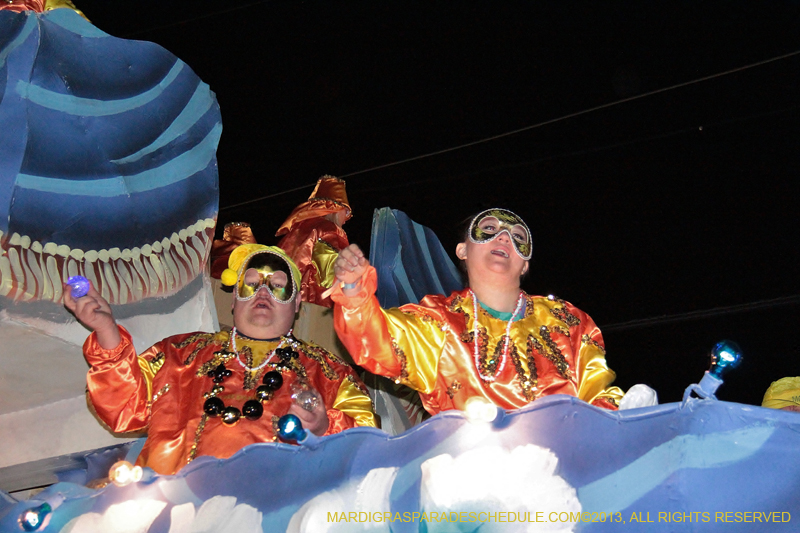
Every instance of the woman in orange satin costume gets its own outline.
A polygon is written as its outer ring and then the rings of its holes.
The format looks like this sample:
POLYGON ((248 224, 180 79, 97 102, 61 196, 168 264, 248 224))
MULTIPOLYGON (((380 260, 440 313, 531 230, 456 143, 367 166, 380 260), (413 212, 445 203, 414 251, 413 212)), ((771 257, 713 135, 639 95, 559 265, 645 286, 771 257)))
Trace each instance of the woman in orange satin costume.
POLYGON ((319 179, 314 190, 307 201, 297 206, 276 232, 276 236, 283 236, 278 244, 296 263, 301 273, 301 292, 303 301, 331 308, 333 302, 322 294, 334 283, 333 264, 340 251, 349 245, 348 238, 341 226, 353 216, 347 198, 344 180, 327 175, 319 179))
POLYGON ((163 339, 137 357, 129 333, 115 323, 109 306, 93 288, 85 297, 74 299, 65 290, 65 305, 86 325, 94 330, 84 345, 84 355, 91 368, 87 376, 89 398, 99 417, 115 432, 147 431, 148 436, 137 463, 161 474, 173 474, 200 455, 228 458, 248 444, 276 441, 276 421, 287 412, 298 416, 306 429, 320 436, 336 433, 355 426, 376 426, 371 401, 364 386, 347 364, 320 347, 298 340, 290 332, 299 305, 299 270, 279 248, 249 243, 232 251, 222 282, 234 286, 234 327, 232 331, 182 334, 163 339), (301 403, 294 398, 304 391, 309 391, 301 403))
POLYGON ((449 295, 428 295, 418 303, 387 310, 381 309, 376 296, 377 274, 355 244, 341 252, 335 266, 338 281, 329 292, 335 304, 334 319, 337 333, 357 364, 372 372, 389 377, 418 391, 427 411, 433 414, 450 409, 464 409, 469 398, 480 397, 504 409, 520 408, 540 397, 553 394, 568 394, 603 408, 616 409, 623 394, 619 388, 610 386, 616 375, 607 366, 601 332, 589 316, 569 303, 554 297, 529 296, 520 289, 520 277, 528 271, 532 248, 530 230, 521 218, 505 209, 489 209, 473 218, 466 240, 457 246, 456 255, 466 265, 469 287, 449 295))

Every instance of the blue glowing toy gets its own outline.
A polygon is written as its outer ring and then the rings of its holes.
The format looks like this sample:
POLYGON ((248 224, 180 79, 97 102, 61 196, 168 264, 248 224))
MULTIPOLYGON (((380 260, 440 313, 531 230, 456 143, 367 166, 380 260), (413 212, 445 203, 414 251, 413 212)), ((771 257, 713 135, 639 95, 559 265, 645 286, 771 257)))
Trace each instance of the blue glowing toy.
POLYGON ((89 291, 91 286, 89 281, 87 278, 78 275, 70 277, 67 281, 67 285, 71 287, 71 296, 76 299, 85 296, 89 291))
POLYGON ((278 436, 283 440, 301 442, 306 438, 307 433, 303 428, 301 421, 296 415, 288 414, 281 417, 278 422, 278 436))
POLYGON ((52 507, 46 502, 39 506, 26 510, 28 511, 23 512, 19 519, 20 526, 25 531, 30 532, 38 530, 42 525, 47 516, 52 512, 52 507))

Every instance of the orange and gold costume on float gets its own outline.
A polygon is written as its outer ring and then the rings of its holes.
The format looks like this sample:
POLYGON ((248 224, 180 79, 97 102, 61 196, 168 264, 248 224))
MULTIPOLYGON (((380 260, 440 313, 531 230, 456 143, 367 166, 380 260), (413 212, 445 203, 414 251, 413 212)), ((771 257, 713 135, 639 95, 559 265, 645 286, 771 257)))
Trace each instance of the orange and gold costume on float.
POLYGON ((375 296, 377 277, 374 267, 370 266, 361 280, 361 291, 349 299, 338 284, 330 293, 335 304, 334 317, 337 334, 357 364, 374 373, 389 377, 418 391, 426 410, 432 414, 451 409, 464 409, 467 399, 478 396, 504 409, 520 408, 540 397, 555 394, 567 394, 604 408, 615 409, 623 394, 618 387, 609 387, 616 375, 607 366, 601 332, 588 315, 566 302, 557 298, 523 295, 520 318, 512 323, 495 318, 479 305, 477 329, 474 320, 475 303, 469 289, 455 292, 448 296, 428 295, 418 304, 409 304, 389 310, 381 309, 375 296), (506 349, 505 332, 510 331, 510 341, 506 349))
POLYGON ((344 181, 331 176, 324 176, 318 180, 316 187, 307 201, 297 206, 277 231, 275 236, 283 236, 277 246, 284 249, 301 271, 301 287, 302 301, 332 308, 331 300, 322 295, 334 282, 333 264, 339 252, 350 244, 342 227, 324 217, 342 212, 343 223, 353 216, 347 198, 344 181))
POLYGON ((72 9, 85 18, 85 15, 79 10, 75 6, 70 0, 4 0, 0 6, 0 10, 8 10, 17 12, 30 11, 41 13, 55 9, 64 8, 72 9))
POLYGON ((246 366, 255 369, 274 354, 279 344, 292 345, 298 356, 292 359, 291 370, 282 370, 283 383, 270 400, 263 403, 263 416, 256 420, 240 419, 235 426, 226 426, 219 417, 210 417, 204 413, 204 401, 215 383, 210 373, 225 361, 230 372, 222 384, 225 390, 217 395, 225 404, 240 407, 254 396, 263 375, 274 368, 266 364, 254 371, 247 371, 230 356, 230 332, 184 334, 170 337, 156 344, 137 357, 129 333, 120 327, 122 341, 116 349, 102 349, 93 333, 84 344, 84 354, 91 367, 87 377, 89 398, 100 418, 115 432, 147 431, 148 437, 136 464, 149 467, 161 474, 173 474, 197 456, 205 455, 227 458, 248 444, 276 441, 275 423, 292 405, 292 384, 302 378, 319 392, 325 405, 330 423, 326 435, 356 426, 376 426, 371 401, 364 386, 348 365, 323 349, 288 336, 271 341, 259 341, 238 335, 235 341, 238 352, 236 358, 247 356, 246 366))

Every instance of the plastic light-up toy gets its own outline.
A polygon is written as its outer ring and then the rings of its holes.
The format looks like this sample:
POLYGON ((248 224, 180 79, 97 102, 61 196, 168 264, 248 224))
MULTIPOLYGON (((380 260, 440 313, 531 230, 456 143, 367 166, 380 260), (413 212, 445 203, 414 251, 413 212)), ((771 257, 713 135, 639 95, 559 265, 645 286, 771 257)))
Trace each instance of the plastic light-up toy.
POLYGON ((71 289, 70 293, 73 298, 76 299, 80 298, 86 295, 89 291, 91 286, 89 280, 82 276, 77 275, 71 277, 67 280, 67 284, 71 289))
POLYGON ((23 512, 19 519, 20 527, 27 532, 37 531, 43 524, 48 515, 51 513, 53 509, 49 503, 45 502, 38 506, 27 510, 23 512))
POLYGON ((469 399, 465 403, 465 413, 467 417, 471 422, 482 423, 489 423, 497 421, 502 418, 503 411, 494 404, 481 397, 476 396, 469 399))
POLYGON ((121 487, 126 486, 132 483, 139 482, 143 477, 143 469, 139 466, 133 466, 130 462, 122 460, 116 463, 109 469, 109 478, 115 485, 121 487))
POLYGON ((307 437, 308 433, 303 427, 301 421, 297 416, 290 414, 286 414, 279 419, 278 424, 278 435, 282 440, 289 441, 295 441, 299 443, 307 437))
POLYGON ((690 385, 686 390, 682 401, 686 402, 692 393, 701 398, 707 398, 716 399, 715 392, 723 384, 722 375, 740 364, 742 357, 741 349, 737 343, 729 340, 722 340, 713 347, 710 354, 711 362, 711 368, 704 375, 699 384, 690 385))

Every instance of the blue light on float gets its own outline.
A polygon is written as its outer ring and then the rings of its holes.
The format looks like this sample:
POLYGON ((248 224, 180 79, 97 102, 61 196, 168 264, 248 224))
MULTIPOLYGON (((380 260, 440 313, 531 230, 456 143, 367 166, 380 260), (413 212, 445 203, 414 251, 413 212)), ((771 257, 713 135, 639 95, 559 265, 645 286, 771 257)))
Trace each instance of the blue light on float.
POLYGON ((29 509, 22 513, 19 519, 20 527, 27 532, 37 531, 43 524, 46 518, 52 511, 52 507, 46 502, 39 506, 29 509))
POLYGON ((303 428, 301 421, 296 415, 288 414, 281 417, 278 422, 278 436, 285 441, 292 441, 301 442, 306 438, 307 433, 303 428))
POLYGON ((738 366, 742 359, 741 350, 737 343, 729 340, 722 340, 715 345, 711 352, 711 367, 709 371, 716 378, 721 379, 723 374, 729 370, 738 366))
POLYGON ((715 392, 723 383, 722 376, 723 374, 739 365, 742 359, 742 355, 741 350, 737 343, 729 340, 722 340, 713 347, 710 354, 711 366, 705 373, 699 384, 692 384, 685 390, 683 400, 685 403, 694 393, 695 397, 716 399, 715 392))
POLYGON ((82 276, 77 275, 71 277, 67 280, 67 284, 71 290, 71 296, 75 299, 81 298, 86 295, 89 291, 91 286, 89 280, 82 276))

